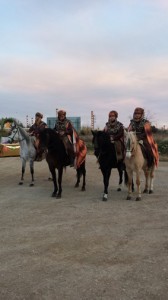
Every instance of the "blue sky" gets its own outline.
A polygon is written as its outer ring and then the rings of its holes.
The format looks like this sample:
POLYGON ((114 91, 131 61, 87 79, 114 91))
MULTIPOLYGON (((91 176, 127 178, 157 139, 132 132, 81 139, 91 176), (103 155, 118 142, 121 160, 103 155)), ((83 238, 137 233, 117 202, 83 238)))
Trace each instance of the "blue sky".
POLYGON ((113 109, 118 111, 120 121, 127 127, 135 107, 140 106, 144 108, 153 125, 160 127, 164 125, 168 127, 167 115, 168 111, 168 0, 63 0, 59 1, 53 0, 0 0, 0 38, 1 42, 0 51, 0 117, 15 117, 26 125, 26 115, 31 119, 38 110, 44 114, 44 122, 48 116, 55 116, 57 108, 67 110, 67 116, 81 116, 82 126, 90 126, 90 115, 93 110, 95 117, 95 128, 103 128, 108 118, 108 112, 113 109))

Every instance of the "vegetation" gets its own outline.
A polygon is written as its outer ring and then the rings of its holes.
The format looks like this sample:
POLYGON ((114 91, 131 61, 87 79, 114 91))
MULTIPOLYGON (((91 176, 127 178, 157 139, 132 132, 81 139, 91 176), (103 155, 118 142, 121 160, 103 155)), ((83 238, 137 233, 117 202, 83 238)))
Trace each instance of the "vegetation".
MULTIPOLYGON (((168 130, 163 129, 159 129, 153 126, 152 129, 154 136, 155 139, 158 145, 158 149, 161 157, 161 159, 163 155, 163 158, 167 157, 168 159, 168 130)), ((88 152, 93 153, 92 137, 91 128, 89 127, 82 127, 80 132, 78 133, 85 142, 88 150, 88 152)), ((8 131, 4 129, 4 124, 7 122, 13 123, 13 118, 3 118, 1 119, 0 120, 0 127, 1 125, 0 134, 0 139, 2 135, 4 137, 8 136, 8 131)), ((23 127, 22 123, 21 123, 18 121, 22 127, 23 127)))
MULTIPOLYGON (((14 118, 10 117, 6 118, 8 117, 4 118, 1 118, 0 121, 0 127, 3 131, 5 123, 9 123, 7 122, 12 123, 13 123, 14 118)), ((23 127, 23 124, 18 120, 17 119, 18 124, 22 127, 23 127)))
MULTIPOLYGON (((0 121, 0 139, 1 141, 1 137, 7 137, 9 134, 9 128, 8 130, 4 128, 6 123, 11 123, 12 125, 14 118, 10 117, 9 118, 5 117, 7 118, 1 118, 0 121)), ((17 120, 17 121, 19 124, 19 125, 23 127, 23 124, 17 120)))
POLYGON ((80 135, 82 136, 91 135, 91 129, 92 128, 83 126, 80 131, 80 135))

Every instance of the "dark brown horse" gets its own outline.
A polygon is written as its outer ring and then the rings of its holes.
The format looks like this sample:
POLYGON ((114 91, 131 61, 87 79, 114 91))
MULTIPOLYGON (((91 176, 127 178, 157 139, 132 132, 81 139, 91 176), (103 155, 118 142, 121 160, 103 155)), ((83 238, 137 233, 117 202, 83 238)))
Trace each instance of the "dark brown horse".
POLYGON ((125 165, 123 161, 124 160, 118 161, 117 162, 116 152, 114 143, 112 143, 111 144, 109 135, 106 132, 97 130, 99 131, 92 131, 93 137, 92 141, 94 148, 94 153, 98 160, 103 177, 104 188, 102 201, 107 201, 108 195, 108 189, 111 172, 113 168, 117 168, 119 175, 119 185, 117 190, 121 192, 121 187, 123 180, 123 175, 125 175, 124 178, 125 184, 127 184, 128 177, 127 176, 125 165))
MULTIPOLYGON (((62 192, 62 182, 63 170, 65 167, 70 165, 70 160, 66 152, 65 146, 64 145, 58 133, 54 131, 54 130, 50 128, 45 129, 39 133, 38 140, 39 146, 37 147, 41 150, 45 149, 46 153, 46 160, 48 164, 49 169, 52 175, 53 182, 54 186, 54 190, 52 194, 52 197, 61 198, 62 192), (58 178, 57 180, 56 168, 58 171, 58 178)), ((84 158, 82 163, 78 166, 76 170, 77 176, 77 180, 75 186, 75 187, 79 187, 80 179, 83 174, 83 178, 82 191, 85 191, 85 184, 86 186, 85 178, 86 174, 85 163, 85 158, 84 158)))

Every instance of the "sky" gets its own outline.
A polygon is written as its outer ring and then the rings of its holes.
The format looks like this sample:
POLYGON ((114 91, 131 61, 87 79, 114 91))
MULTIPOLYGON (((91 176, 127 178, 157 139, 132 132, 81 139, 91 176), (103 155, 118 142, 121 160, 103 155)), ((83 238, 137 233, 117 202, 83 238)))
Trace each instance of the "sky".
POLYGON ((91 110, 95 117, 95 128, 103 129, 108 119, 108 111, 115 110, 119 113, 118 120, 127 127, 137 105, 144 108, 146 115, 156 127, 168 126, 168 0, 50 0, 0 0, 0 118, 13 117, 26 125, 26 116, 28 116, 29 124, 37 111, 43 113, 45 122, 47 117, 56 117, 56 109, 65 109, 68 117, 81 117, 81 126, 91 126, 91 110))

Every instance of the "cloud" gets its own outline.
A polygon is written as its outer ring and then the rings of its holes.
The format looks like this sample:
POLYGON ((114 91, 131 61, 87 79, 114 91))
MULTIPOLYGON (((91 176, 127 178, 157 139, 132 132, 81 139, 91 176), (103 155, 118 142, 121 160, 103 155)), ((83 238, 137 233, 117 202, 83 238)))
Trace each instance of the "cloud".
POLYGON ((1 110, 2 116, 16 111, 21 118, 27 114, 34 116, 35 112, 41 109, 45 116, 55 115, 55 108, 64 107, 69 114, 81 115, 83 124, 90 124, 90 111, 94 110, 97 126, 103 126, 106 122, 109 110, 114 109, 118 110, 122 123, 127 124, 135 106, 141 106, 156 113, 155 117, 165 123, 167 119, 166 115, 168 92, 167 84, 168 76, 168 42, 166 38, 168 31, 167 5, 165 1, 145 0, 107 1, 99 0, 91 1, 87 0, 83 1, 56 1, 52 0, 48 1, 4 0, 1 3, 1 10, 0 14, 2 25, 0 30, 1 38, 0 77, 0 99, 2 103, 1 110))

